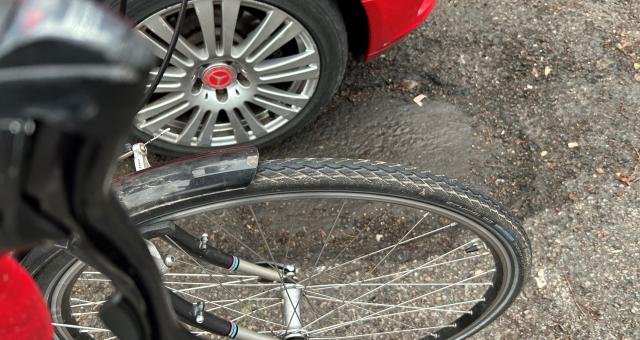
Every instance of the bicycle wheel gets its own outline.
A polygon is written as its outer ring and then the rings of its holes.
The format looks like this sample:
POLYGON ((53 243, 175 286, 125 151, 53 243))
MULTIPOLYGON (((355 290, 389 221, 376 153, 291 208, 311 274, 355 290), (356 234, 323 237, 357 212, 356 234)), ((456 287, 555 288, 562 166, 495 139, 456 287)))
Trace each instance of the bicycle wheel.
MULTIPOLYGON (((295 321, 300 325, 292 327, 292 318, 285 316, 289 293, 281 282, 264 282, 257 277, 224 271, 185 252, 169 235, 151 240, 169 267, 165 268, 164 283, 170 290, 193 303, 204 302, 206 310, 253 330, 282 339, 406 339, 465 338, 479 331, 505 311, 518 294, 529 272, 531 249, 524 229, 500 205, 483 194, 444 177, 393 165, 364 161, 311 159, 268 161, 261 164, 254 182, 244 191, 200 196, 159 206, 141 224, 171 221, 197 238, 206 233, 211 244, 220 249, 256 263, 278 263, 296 268, 295 294, 299 294, 295 321)), ((62 339, 82 338, 114 339, 97 317, 97 309, 110 293, 110 281, 61 249, 40 256, 44 263, 34 274, 48 300, 58 337, 62 339)), ((194 332, 206 338, 211 336, 191 327, 194 332)))

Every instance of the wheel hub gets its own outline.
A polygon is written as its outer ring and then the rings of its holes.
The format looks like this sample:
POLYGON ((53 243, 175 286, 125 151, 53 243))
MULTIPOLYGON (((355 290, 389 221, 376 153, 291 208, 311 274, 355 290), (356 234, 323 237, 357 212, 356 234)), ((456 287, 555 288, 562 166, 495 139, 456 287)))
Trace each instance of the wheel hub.
POLYGON ((204 86, 211 89, 219 90, 223 90, 230 86, 236 82, 238 74, 234 68, 228 65, 224 64, 216 64, 206 68, 202 74, 201 78, 200 78, 204 86))
POLYGON ((285 284, 281 290, 283 302, 283 324, 287 326, 286 333, 284 337, 285 340, 302 340, 307 339, 306 332, 303 328, 302 317, 302 309, 301 300, 304 293, 303 292, 305 287, 298 284, 285 284))

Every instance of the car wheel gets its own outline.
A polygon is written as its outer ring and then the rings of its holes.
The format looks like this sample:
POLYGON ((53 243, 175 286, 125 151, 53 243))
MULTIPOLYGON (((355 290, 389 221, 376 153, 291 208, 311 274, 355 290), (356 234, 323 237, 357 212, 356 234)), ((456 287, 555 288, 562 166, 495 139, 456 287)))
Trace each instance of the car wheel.
MULTIPOLYGON (((166 153, 191 153, 238 145, 253 145, 262 146, 273 143, 299 130, 319 114, 339 86, 345 70, 348 50, 346 30, 340 13, 333 0, 302 1, 298 0, 195 0, 190 3, 176 48, 170 64, 154 94, 136 116, 134 130, 138 138, 148 139, 170 128, 153 144, 166 153)), ((179 0, 130 0, 127 15, 135 21, 137 30, 157 58, 157 65, 151 73, 152 79, 167 51, 176 23, 180 6, 179 0)))

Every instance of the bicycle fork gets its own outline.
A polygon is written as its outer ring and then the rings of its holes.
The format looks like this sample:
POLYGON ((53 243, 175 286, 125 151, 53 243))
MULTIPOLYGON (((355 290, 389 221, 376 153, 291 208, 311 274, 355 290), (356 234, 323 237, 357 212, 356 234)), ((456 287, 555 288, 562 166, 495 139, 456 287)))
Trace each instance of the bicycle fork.
MULTIPOLYGON (((240 273, 258 277, 260 281, 281 283, 280 294, 283 302, 282 307, 282 321, 286 328, 281 330, 276 334, 261 334, 239 326, 235 322, 225 320, 208 312, 204 301, 192 304, 175 293, 170 292, 173 307, 180 320, 190 325, 208 332, 233 339, 246 340, 272 340, 276 339, 295 340, 305 340, 307 336, 303 326, 301 301, 304 295, 304 286, 296 283, 296 276, 297 270, 294 265, 271 262, 264 262, 254 263, 226 253, 214 247, 209 244, 209 235, 203 233, 198 239, 170 222, 163 222, 155 226, 146 227, 147 237, 151 233, 155 236, 162 235, 178 248, 183 251, 194 260, 198 259, 224 269, 232 273, 240 273)), ((147 241, 148 248, 160 272, 164 274, 169 270, 176 259, 171 255, 162 256, 153 243, 147 241)))

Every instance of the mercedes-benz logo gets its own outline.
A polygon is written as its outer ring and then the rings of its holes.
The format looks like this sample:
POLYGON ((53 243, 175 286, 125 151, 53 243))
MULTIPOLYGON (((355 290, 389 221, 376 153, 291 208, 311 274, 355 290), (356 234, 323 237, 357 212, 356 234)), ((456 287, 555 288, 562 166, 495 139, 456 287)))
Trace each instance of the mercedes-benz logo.
POLYGON ((203 75, 202 80, 205 86, 211 88, 218 90, 224 89, 231 85, 237 78, 237 74, 233 68, 227 65, 215 65, 210 67, 205 71, 203 75))

